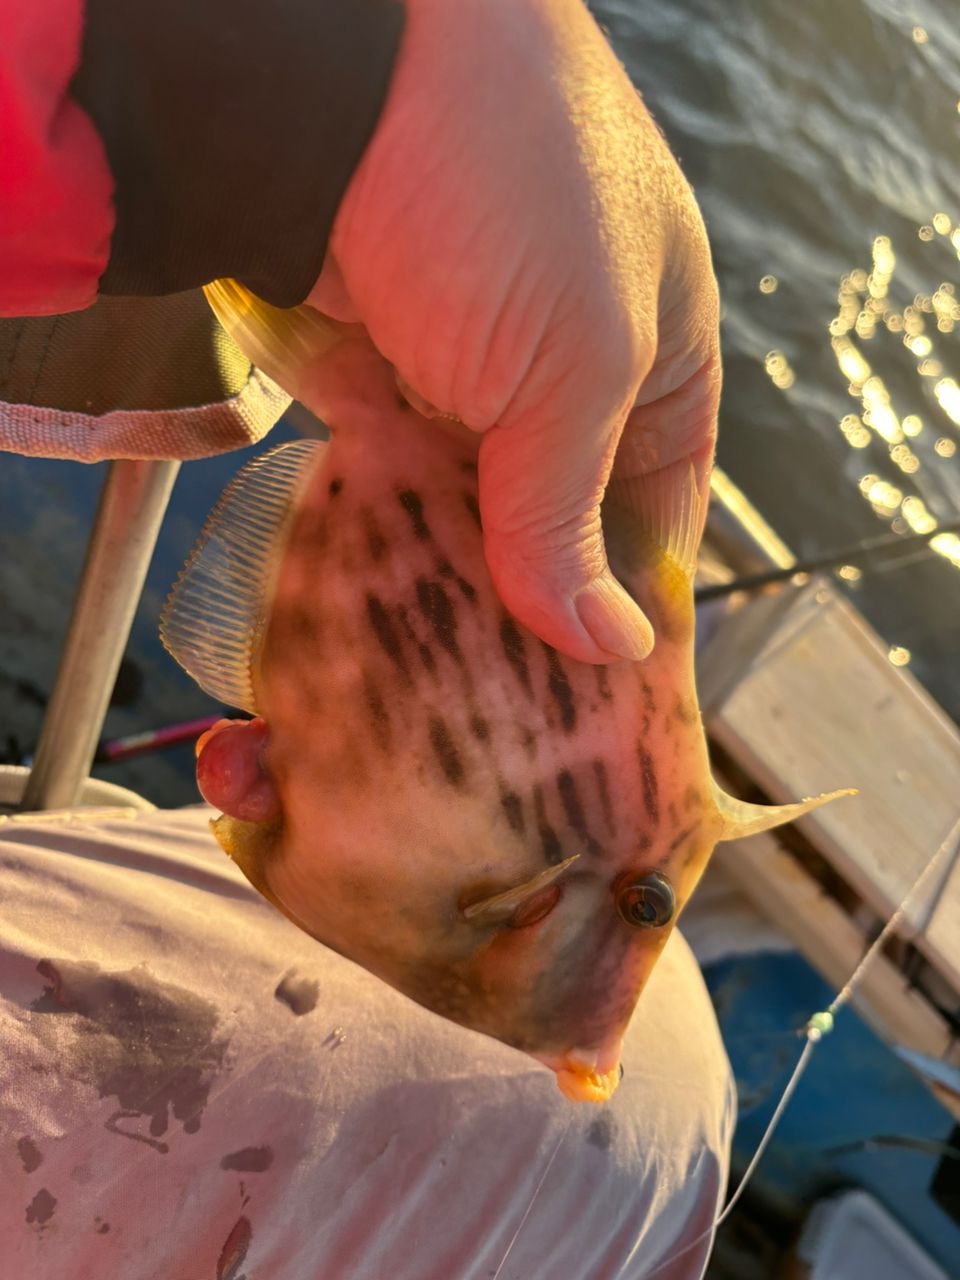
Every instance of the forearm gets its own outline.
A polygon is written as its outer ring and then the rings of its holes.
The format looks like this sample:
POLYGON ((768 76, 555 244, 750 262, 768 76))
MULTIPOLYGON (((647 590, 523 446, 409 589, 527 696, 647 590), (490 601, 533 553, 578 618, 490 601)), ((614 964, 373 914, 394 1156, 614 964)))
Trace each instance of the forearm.
POLYGON ((0 22, 15 38, 5 41, 0 88, 5 95, 8 163, 0 169, 4 224, 0 224, 0 314, 46 313, 89 305, 98 293, 151 295, 184 290, 221 275, 237 276, 270 301, 287 306, 303 299, 319 272, 333 215, 380 112, 402 27, 403 10, 398 0, 236 0, 171 0, 160 6, 145 0, 87 0, 83 24, 77 0, 44 0, 25 35, 20 0, 0 0, 0 22), (56 237, 37 235, 37 213, 55 224, 56 237), (52 67, 49 46, 62 45, 52 67))

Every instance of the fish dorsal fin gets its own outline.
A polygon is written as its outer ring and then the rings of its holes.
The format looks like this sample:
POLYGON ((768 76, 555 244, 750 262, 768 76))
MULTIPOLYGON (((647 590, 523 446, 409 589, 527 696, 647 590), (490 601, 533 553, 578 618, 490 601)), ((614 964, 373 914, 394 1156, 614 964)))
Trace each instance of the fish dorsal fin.
POLYGON ((723 842, 746 837, 786 824, 838 798, 856 795, 856 789, 843 789, 791 804, 777 805, 759 805, 740 800, 727 794, 714 784, 714 797, 717 809, 722 821, 722 829, 718 839, 723 842))
POLYGON ((293 397, 300 398, 302 372, 310 368, 323 353, 342 338, 342 334, 334 324, 313 308, 304 305, 284 310, 269 305, 234 280, 219 280, 204 286, 204 293, 219 322, 248 358, 293 397))
POLYGON ((638 526, 679 567, 686 577, 692 579, 704 520, 709 486, 707 480, 702 487, 698 482, 697 473, 691 458, 685 459, 647 474, 612 479, 608 490, 615 505, 627 509, 638 526))
POLYGON ((560 863, 549 867, 531 879, 505 891, 466 906, 462 912, 465 919, 479 923, 492 923, 507 918, 522 904, 553 883, 578 859, 579 855, 575 854, 560 863))
POLYGON ((315 440, 286 443, 255 458, 236 475, 211 513, 160 614, 160 636, 165 649, 204 691, 228 706, 256 714, 252 669, 266 624, 273 581, 298 493, 327 446, 315 440))

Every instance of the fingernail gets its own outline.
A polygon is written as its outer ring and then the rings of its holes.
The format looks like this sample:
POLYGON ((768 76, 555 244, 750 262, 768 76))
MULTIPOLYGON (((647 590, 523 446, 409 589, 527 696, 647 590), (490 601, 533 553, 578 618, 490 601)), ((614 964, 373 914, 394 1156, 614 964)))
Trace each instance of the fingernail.
POLYGON ((648 657, 654 646, 653 629, 645 614, 612 575, 608 574, 593 581, 575 597, 574 604, 580 621, 598 647, 614 656, 633 661, 641 661, 648 657))

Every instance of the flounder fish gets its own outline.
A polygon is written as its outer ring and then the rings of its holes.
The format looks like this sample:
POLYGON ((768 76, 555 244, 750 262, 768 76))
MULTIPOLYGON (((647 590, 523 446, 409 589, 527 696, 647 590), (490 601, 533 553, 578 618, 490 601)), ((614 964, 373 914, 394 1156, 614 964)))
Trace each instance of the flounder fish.
POLYGON ((693 569, 706 498, 688 461, 624 488, 612 484, 602 511, 610 567, 654 623, 656 646, 644 663, 578 664, 539 640, 503 609, 485 566, 477 485, 478 436, 455 421, 421 416, 398 391, 396 377, 358 327, 333 326, 308 308, 277 312, 229 282, 207 290, 221 321, 252 359, 328 424, 332 441, 285 444, 249 463, 224 493, 165 606, 160 633, 169 652, 212 696, 259 717, 245 725, 223 724, 200 746, 198 779, 225 771, 240 800, 212 825, 215 837, 259 891, 301 928, 439 1015, 501 1040, 550 1066, 569 1099, 602 1102, 616 1089, 623 1032, 657 958, 716 844, 790 821, 843 792, 784 806, 759 808, 724 795, 712 780, 693 678, 693 569), (255 759, 233 752, 232 733, 254 740, 255 759))

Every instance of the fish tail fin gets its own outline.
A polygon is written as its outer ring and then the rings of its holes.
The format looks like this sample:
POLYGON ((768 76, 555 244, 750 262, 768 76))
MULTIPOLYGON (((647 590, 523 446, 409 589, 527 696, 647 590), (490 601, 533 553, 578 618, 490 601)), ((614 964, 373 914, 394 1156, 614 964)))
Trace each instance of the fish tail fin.
POLYGON ((248 358, 293 397, 297 399, 302 371, 310 367, 324 352, 341 339, 342 334, 336 325, 313 308, 301 305, 290 309, 276 308, 261 300, 236 280, 218 280, 204 286, 205 297, 220 323, 248 358))

